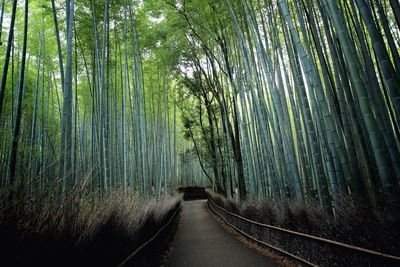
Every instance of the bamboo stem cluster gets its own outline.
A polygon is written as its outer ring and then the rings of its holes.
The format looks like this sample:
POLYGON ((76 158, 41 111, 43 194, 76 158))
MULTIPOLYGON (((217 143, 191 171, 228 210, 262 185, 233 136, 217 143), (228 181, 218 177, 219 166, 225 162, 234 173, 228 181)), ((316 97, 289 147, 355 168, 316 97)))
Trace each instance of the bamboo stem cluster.
MULTIPOLYGON (((225 129, 214 133, 219 138, 222 149, 226 152, 208 161, 211 166, 230 161, 236 166, 243 164, 245 183, 240 183, 240 172, 233 172, 233 177, 229 177, 220 169, 211 176, 215 184, 223 184, 218 190, 227 195, 231 194, 235 185, 239 186, 243 200, 246 194, 257 200, 289 198, 299 201, 318 200, 327 213, 332 213, 334 200, 342 194, 365 199, 374 205, 379 204, 380 194, 398 195, 400 177, 399 166, 399 112, 398 108, 400 81, 398 61, 399 43, 398 5, 388 1, 365 1, 303 0, 299 1, 279 0, 226 0, 217 4, 210 1, 202 5, 203 10, 196 9, 196 3, 186 3, 183 7, 167 2, 187 23, 192 51, 185 58, 197 72, 194 78, 183 74, 187 93, 197 96, 198 105, 208 108, 207 99, 211 99, 217 116, 206 114, 211 120, 206 127, 212 132, 212 125, 225 129), (239 139, 242 164, 238 159, 233 139, 239 139), (229 124, 240 129, 229 134, 229 124), (208 16, 208 20, 199 19, 199 13, 208 16), (224 144, 232 143, 231 149, 224 144)), ((196 135, 206 140, 205 145, 212 145, 209 132, 196 135)), ((202 120, 199 116, 192 115, 192 120, 202 120)))
MULTIPOLYGON (((1 186, 22 187, 40 191, 55 181, 64 197, 76 186, 86 186, 90 192, 106 195, 116 189, 120 189, 126 194, 133 189, 146 199, 173 193, 175 188, 181 183, 177 178, 183 172, 194 177, 196 183, 204 179, 196 157, 186 156, 183 164, 179 155, 182 146, 189 150, 191 145, 182 141, 179 132, 171 79, 166 72, 144 79, 143 64, 143 52, 140 46, 136 22, 136 3, 128 0, 114 8, 108 0, 101 3, 94 1, 85 2, 68 0, 60 8, 54 0, 42 9, 35 6, 31 20, 25 20, 24 32, 20 32, 18 26, 20 7, 12 0, 11 20, 5 57, 0 56, 4 63, 0 95, 1 144, 0 165, 1 186), (14 37, 14 32, 24 37, 22 55, 19 46, 20 40, 14 37), (28 31, 27 25, 34 25, 28 31), (18 64, 15 72, 14 61, 18 64), (39 12, 40 18, 34 16, 39 12)), ((4 5, 8 8, 7 1, 2 1, 1 19, 4 5)))

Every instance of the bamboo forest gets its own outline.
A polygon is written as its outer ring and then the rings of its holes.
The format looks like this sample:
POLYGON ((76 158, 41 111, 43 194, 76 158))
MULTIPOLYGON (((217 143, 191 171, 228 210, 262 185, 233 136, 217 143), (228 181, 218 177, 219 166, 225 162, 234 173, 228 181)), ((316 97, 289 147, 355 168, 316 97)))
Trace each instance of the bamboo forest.
POLYGON ((0 0, 0 266, 400 266, 400 4, 398 0, 0 0))

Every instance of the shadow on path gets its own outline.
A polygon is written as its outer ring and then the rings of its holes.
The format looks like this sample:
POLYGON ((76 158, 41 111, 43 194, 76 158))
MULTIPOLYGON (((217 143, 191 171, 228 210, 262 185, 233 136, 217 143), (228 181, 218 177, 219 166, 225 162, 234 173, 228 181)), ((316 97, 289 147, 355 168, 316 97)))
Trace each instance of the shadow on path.
POLYGON ((181 219, 181 224, 172 245, 172 252, 169 257, 167 266, 174 267, 180 267, 184 266, 191 267, 223 267, 227 266, 232 267, 280 266, 271 260, 244 246, 232 234, 228 232, 212 217, 208 208, 206 200, 198 200, 196 201, 187 201, 183 202, 183 209, 181 219))

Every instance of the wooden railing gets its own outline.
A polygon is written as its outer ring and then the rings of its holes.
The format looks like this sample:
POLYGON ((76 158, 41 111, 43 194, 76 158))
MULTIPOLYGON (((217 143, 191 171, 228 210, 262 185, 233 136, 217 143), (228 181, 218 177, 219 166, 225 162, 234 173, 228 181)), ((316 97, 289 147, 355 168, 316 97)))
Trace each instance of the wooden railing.
POLYGON ((229 211, 215 203, 212 199, 208 198, 208 203, 210 210, 218 216, 227 224, 244 236, 261 245, 267 247, 295 260, 304 265, 311 266, 400 266, 400 257, 335 241, 286 229, 271 225, 256 222, 229 211))

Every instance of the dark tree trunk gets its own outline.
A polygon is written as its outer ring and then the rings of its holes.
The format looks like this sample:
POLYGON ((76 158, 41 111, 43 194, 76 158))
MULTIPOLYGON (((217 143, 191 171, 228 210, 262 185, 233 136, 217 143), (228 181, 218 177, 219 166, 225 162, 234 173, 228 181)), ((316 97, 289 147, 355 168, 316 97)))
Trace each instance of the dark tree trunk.
POLYGON ((16 13, 17 4, 17 0, 13 1, 11 17, 10 26, 8 37, 6 54, 5 57, 5 61, 3 69, 2 79, 0 87, 0 115, 1 117, 4 97, 4 94, 7 80, 7 76, 9 64, 10 59, 11 49, 13 45, 13 41, 14 29, 16 13))
POLYGON ((24 89, 24 80, 25 70, 26 54, 27 40, 28 18, 28 0, 25 0, 24 30, 23 45, 21 64, 20 76, 19 83, 18 98, 16 116, 16 120, 13 133, 12 149, 11 150, 10 163, 9 167, 10 171, 9 181, 11 186, 15 185, 15 178, 17 157, 19 136, 20 132, 21 121, 22 115, 22 105, 24 89))

